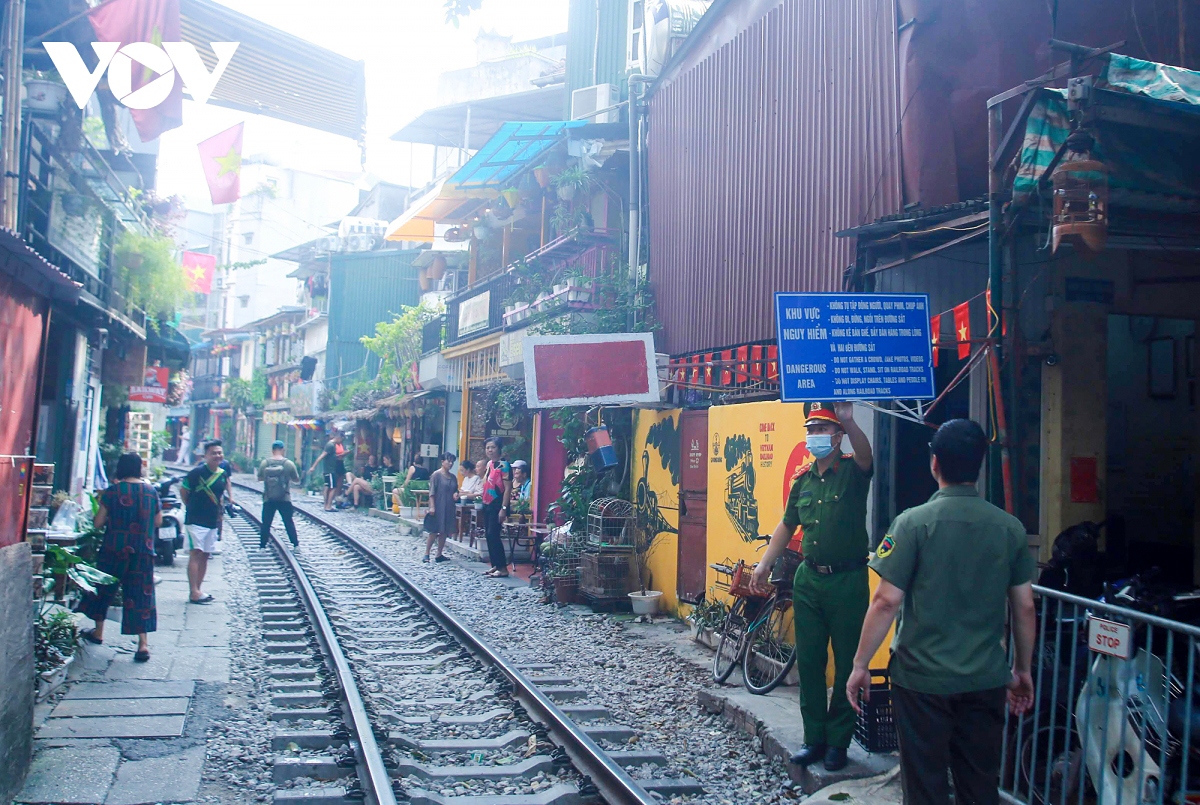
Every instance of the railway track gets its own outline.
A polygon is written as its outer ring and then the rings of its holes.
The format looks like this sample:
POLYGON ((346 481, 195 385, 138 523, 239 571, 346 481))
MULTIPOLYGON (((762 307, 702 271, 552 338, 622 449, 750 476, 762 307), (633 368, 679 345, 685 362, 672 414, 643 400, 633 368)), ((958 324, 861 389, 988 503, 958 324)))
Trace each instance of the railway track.
MULTIPOLYGON (((352 802, 478 805, 562 805, 605 802, 611 805, 648 805, 673 796, 700 796, 704 790, 691 778, 633 779, 625 767, 666 766, 666 758, 655 752, 600 747, 628 746, 637 731, 612 722, 609 710, 584 703, 589 692, 545 665, 514 665, 486 644, 472 629, 403 575, 391 562, 339 527, 297 507, 295 512, 315 526, 294 552, 274 533, 267 551, 258 549, 259 522, 243 497, 243 510, 230 524, 246 549, 258 593, 272 686, 270 719, 273 723, 275 805, 329 805, 352 802)), ((240 490, 259 496, 258 488, 235 483, 240 490)))

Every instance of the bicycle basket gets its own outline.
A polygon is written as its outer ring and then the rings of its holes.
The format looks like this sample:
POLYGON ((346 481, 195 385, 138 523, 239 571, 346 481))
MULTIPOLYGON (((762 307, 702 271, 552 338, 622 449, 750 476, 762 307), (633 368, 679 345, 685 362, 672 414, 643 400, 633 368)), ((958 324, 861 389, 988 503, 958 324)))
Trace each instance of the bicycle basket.
POLYGON ((753 566, 747 566, 743 560, 739 560, 734 570, 730 587, 730 593, 735 596, 740 597, 761 597, 761 593, 751 589, 751 581, 753 573, 753 566))

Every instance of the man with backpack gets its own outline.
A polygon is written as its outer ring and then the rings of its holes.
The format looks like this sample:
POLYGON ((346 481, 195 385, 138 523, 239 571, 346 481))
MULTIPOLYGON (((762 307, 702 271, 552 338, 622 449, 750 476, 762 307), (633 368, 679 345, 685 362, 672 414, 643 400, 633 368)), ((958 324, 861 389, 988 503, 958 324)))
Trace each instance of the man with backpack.
POLYGON ((272 457, 263 461, 258 470, 257 477, 263 484, 264 499, 261 518, 260 549, 266 547, 272 523, 277 512, 283 521, 285 529, 293 547, 298 547, 298 539, 293 519, 293 507, 290 496, 290 483, 299 483, 300 478, 295 464, 284 457, 285 442, 277 440, 272 443, 272 457))

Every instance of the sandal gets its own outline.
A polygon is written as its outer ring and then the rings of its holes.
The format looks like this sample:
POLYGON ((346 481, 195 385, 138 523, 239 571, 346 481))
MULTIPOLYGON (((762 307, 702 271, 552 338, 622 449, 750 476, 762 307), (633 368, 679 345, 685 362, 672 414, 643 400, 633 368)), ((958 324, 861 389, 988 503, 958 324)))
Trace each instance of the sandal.
POLYGON ((430 557, 429 555, 425 555, 422 559, 422 563, 429 563, 430 561, 430 557))
POLYGON ((79 632, 81 638, 95 645, 103 645, 103 639, 95 637, 94 629, 86 629, 79 632))
POLYGON ((194 604, 207 604, 212 603, 216 599, 211 595, 206 595, 199 599, 189 599, 189 603, 194 604))
POLYGON ((150 658, 150 654, 148 650, 140 650, 135 652, 133 659, 134 662, 142 663, 147 662, 150 658))

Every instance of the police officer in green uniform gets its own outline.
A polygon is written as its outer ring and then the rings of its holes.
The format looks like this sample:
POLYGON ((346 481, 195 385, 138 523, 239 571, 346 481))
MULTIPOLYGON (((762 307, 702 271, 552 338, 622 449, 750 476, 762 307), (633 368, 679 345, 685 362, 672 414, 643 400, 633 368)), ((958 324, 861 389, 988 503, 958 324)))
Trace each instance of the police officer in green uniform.
POLYGON ((869 599, 867 560, 866 501, 873 470, 871 444, 853 418, 853 403, 811 403, 806 405, 806 446, 815 461, 802 468, 794 481, 783 516, 754 575, 754 584, 764 586, 776 558, 782 554, 798 526, 803 529, 802 551, 805 559, 795 574, 793 597, 797 665, 805 745, 790 760, 805 767, 822 759, 829 772, 845 768, 856 714, 841 692, 845 688, 869 599), (833 652, 835 668, 834 690, 838 692, 828 704, 826 677, 829 646, 833 652), (840 448, 844 437, 848 437, 852 453, 844 454, 840 448))
POLYGON ((890 666, 893 704, 901 756, 901 776, 905 805, 950 805, 949 775, 954 779, 953 801, 975 805, 997 805, 1005 704, 1018 715, 1032 706, 1034 689, 1030 671, 1036 624, 1031 581, 1036 569, 1022 522, 980 497, 975 486, 989 442, 980 426, 971 420, 955 419, 941 425, 931 443, 931 471, 940 488, 928 502, 899 514, 877 548, 871 566, 881 578, 865 622, 844 698, 857 709, 860 693, 869 697, 869 663, 900 613, 890 666), (1012 608, 1013 658, 1010 666, 1004 640, 1008 608, 1012 608))

